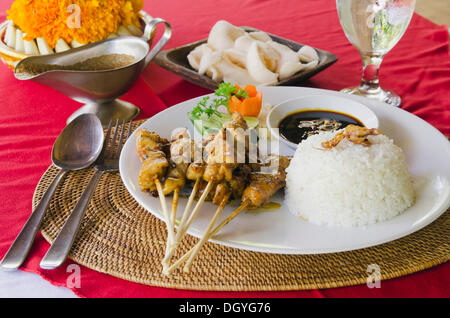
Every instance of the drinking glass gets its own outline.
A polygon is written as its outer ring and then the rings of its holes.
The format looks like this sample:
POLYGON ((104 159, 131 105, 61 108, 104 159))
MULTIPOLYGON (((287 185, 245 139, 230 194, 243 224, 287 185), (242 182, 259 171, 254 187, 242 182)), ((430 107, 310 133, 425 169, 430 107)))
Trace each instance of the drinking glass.
POLYGON ((341 25, 348 39, 359 52, 362 58, 363 64, 363 72, 361 84, 357 87, 344 89, 341 91, 349 93, 376 99, 397 107, 401 105, 401 98, 393 92, 385 90, 380 87, 378 74, 380 65, 384 56, 394 47, 403 35, 407 28, 414 12, 415 0, 336 0, 337 9, 341 25))

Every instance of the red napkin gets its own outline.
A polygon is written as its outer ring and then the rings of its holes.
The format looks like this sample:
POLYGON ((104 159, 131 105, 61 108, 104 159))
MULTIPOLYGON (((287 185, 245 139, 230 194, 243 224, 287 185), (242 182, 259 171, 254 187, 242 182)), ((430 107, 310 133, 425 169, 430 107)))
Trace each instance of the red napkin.
MULTIPOLYGON (((15 80, 11 70, 4 65, 0 65, 0 184, 1 219, 0 226, 0 258, 3 256, 31 213, 31 204, 34 190, 41 176, 51 163, 51 152, 54 141, 66 124, 66 120, 70 114, 82 105, 66 97, 62 94, 46 86, 32 82, 15 80)), ((166 108, 158 97, 140 77, 135 85, 122 99, 133 103, 141 108, 140 118, 148 118, 166 108)), ((49 246, 39 233, 23 268, 24 270, 38 273, 54 284, 66 286, 65 281, 70 273, 66 273, 66 265, 55 271, 42 271, 39 267, 39 263, 49 246)), ((96 272, 83 267, 81 282, 96 280, 95 276, 99 275, 105 279, 104 286, 108 286, 110 277, 96 272)), ((93 289, 87 287, 88 291, 93 289)))

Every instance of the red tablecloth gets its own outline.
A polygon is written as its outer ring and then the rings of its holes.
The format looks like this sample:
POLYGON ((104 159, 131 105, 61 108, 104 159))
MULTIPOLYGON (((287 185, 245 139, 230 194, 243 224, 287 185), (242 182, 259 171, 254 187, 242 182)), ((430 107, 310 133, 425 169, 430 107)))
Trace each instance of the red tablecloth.
MULTIPOLYGON (((361 61, 358 54, 345 37, 338 20, 334 0, 291 0, 269 1, 252 0, 188 1, 147 1, 144 9, 151 15, 164 18, 172 24, 174 33, 166 48, 174 47, 206 37, 212 25, 219 19, 225 19, 236 25, 247 25, 334 53, 339 59, 336 64, 306 82, 299 85, 337 90, 358 83, 361 75, 361 61)), ((31 212, 32 195, 39 178, 51 163, 50 156, 52 144, 64 126, 66 118, 80 105, 50 88, 35 83, 16 81, 8 67, 0 65, 0 203, 0 258, 4 255, 31 212)), ((438 26, 415 14, 403 39, 386 57, 381 69, 381 82, 384 87, 392 89, 403 97, 403 108, 429 122, 450 137, 450 63, 448 33, 446 26, 438 26)), ((446 264, 408 276, 381 282, 381 289, 369 289, 366 285, 323 290, 280 292, 202 292, 178 290, 146 286, 128 282, 81 266, 81 288, 73 289, 77 295, 88 297, 357 297, 440 297, 450 297, 450 265, 446 264)), ((184 81, 155 65, 150 65, 134 88, 123 98, 140 106, 142 110, 141 118, 146 118, 167 107, 187 99, 209 92, 184 81)), ((37 273, 55 285, 66 286, 66 279, 72 273, 66 273, 68 262, 57 270, 47 271, 39 269, 39 263, 49 246, 39 234, 29 257, 22 269, 37 273)), ((4 12, 12 1, 1 0, 0 12, 4 12)))

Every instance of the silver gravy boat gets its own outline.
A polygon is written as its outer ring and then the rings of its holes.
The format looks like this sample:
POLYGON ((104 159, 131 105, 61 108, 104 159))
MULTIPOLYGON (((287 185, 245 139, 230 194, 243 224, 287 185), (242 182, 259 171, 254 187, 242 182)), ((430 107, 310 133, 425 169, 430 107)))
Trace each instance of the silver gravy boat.
POLYGON ((30 80, 50 86, 76 101, 86 104, 69 116, 67 123, 84 113, 93 113, 97 115, 103 124, 107 125, 109 121, 118 119, 128 121, 138 116, 140 109, 131 103, 116 99, 121 95, 125 94, 134 84, 143 70, 170 39, 172 32, 170 25, 165 21, 159 18, 155 18, 147 23, 142 38, 131 36, 124 36, 92 43, 60 53, 46 55, 32 56, 22 60, 15 66, 14 75, 20 80, 30 80), (96 57, 109 54, 127 54, 135 57, 135 62, 125 67, 96 71, 58 70, 54 69, 35 74, 19 72, 20 69, 33 69, 33 65, 42 69, 42 65, 51 65, 55 69, 55 65, 68 66, 96 57), (163 23, 165 27, 164 32, 159 41, 150 50, 156 27, 159 23, 163 23))

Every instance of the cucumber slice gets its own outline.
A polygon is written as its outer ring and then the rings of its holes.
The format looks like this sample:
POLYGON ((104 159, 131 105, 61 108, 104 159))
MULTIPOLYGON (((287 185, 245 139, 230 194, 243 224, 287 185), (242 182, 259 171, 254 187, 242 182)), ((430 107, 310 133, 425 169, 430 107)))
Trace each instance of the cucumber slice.
MULTIPOLYGON (((188 115, 195 128, 205 136, 209 133, 220 130, 225 122, 229 121, 231 119, 231 115, 227 114, 224 114, 220 117, 216 115, 209 117, 207 115, 203 115, 199 117, 195 117, 189 112, 188 115)), ((259 123, 258 118, 254 117, 244 117, 249 128, 249 129, 253 129, 257 127, 259 123)))
POLYGON ((193 117, 194 116, 189 116, 190 119, 196 129, 204 136, 205 136, 212 132, 217 131, 221 128, 221 125, 217 123, 218 122, 207 118, 201 118, 201 119, 193 117))
POLYGON ((244 117, 245 120, 247 124, 249 129, 256 129, 259 124, 259 119, 256 117, 244 117))

